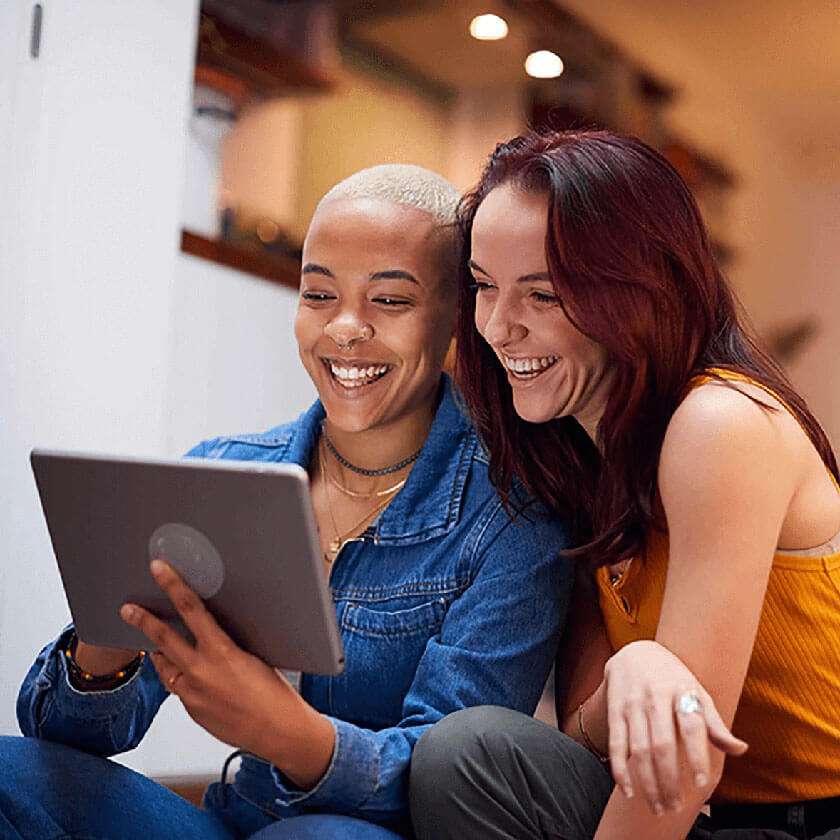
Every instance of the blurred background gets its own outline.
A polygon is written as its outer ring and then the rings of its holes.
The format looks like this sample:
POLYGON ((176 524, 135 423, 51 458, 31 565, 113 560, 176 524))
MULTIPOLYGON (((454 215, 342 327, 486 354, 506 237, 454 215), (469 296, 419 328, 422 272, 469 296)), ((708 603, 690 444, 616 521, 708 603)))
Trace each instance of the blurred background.
MULTIPOLYGON (((0 188, 5 204, 0 231, 0 452, 0 529, 5 550, 0 575, 0 733, 13 733, 16 689, 36 652, 69 617, 27 461, 32 446, 175 455, 210 435, 265 429, 296 415, 314 398, 291 335, 301 243, 316 200, 334 183, 361 167, 389 161, 421 163, 468 189, 494 145, 532 125, 558 128, 600 126, 636 134, 662 151, 685 177, 700 202, 722 264, 759 333, 807 399, 837 447, 840 443, 840 9, 836 0, 462 0, 296 0, 79 0, 75 3, 5 0, 0 7, 0 188)), ((121 760, 154 776, 215 772, 226 749, 189 722, 176 704, 167 704, 143 745, 121 760)))

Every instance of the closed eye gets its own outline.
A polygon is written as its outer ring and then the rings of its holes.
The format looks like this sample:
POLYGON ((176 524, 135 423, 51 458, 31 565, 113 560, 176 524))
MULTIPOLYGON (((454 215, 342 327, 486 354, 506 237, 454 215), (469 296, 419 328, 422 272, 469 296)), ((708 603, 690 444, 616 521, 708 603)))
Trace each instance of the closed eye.
POLYGON ((336 299, 335 295, 326 292, 310 291, 304 291, 301 296, 303 300, 316 303, 321 303, 336 299))
POLYGON ((402 307, 411 305, 411 301, 408 300, 390 296, 381 295, 372 299, 374 303, 380 304, 389 307, 402 307))
POLYGON ((553 304, 559 304, 560 299, 557 295, 545 292, 533 291, 531 297, 539 303, 552 305, 553 304))

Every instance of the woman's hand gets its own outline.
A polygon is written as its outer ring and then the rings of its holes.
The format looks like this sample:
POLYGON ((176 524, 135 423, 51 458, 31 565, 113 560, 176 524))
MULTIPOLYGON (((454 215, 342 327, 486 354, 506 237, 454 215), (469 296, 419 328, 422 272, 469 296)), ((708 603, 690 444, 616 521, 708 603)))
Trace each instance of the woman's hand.
POLYGON ((615 781, 629 798, 640 789, 654 814, 662 814, 666 809, 677 810, 681 805, 681 751, 696 786, 705 787, 710 781, 709 744, 729 755, 742 755, 749 745, 731 734, 721 718, 712 699, 681 660, 661 645, 652 641, 638 641, 625 646, 608 660, 603 673, 606 685, 611 770, 615 781))
POLYGON ((154 560, 150 567, 153 577, 168 597, 195 639, 194 647, 167 624, 140 606, 125 603, 121 610, 122 618, 147 636, 158 649, 151 658, 163 685, 180 699, 192 719, 221 741, 259 756, 276 765, 301 787, 311 787, 320 779, 329 764, 334 746, 334 730, 331 723, 305 702, 283 676, 256 657, 242 650, 221 628, 200 599, 165 561, 154 560), (303 750, 299 741, 306 742, 303 750))

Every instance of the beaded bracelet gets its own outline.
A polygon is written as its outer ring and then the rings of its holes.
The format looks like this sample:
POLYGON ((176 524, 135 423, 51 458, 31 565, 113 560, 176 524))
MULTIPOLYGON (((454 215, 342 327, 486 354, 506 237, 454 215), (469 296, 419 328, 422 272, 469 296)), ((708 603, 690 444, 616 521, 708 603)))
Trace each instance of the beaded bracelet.
POLYGON ((609 756, 602 753, 595 745, 592 741, 583 723, 583 711, 584 703, 581 703, 578 708, 577 719, 579 732, 586 748, 602 763, 608 763, 610 760, 609 756))
POLYGON ((69 643, 64 652, 67 667, 71 682, 76 688, 100 688, 104 686, 117 687, 120 683, 129 679, 136 673, 146 656, 146 652, 141 650, 126 666, 110 673, 99 675, 83 670, 76 661, 75 656, 78 640, 77 634, 73 633, 70 638, 69 643))

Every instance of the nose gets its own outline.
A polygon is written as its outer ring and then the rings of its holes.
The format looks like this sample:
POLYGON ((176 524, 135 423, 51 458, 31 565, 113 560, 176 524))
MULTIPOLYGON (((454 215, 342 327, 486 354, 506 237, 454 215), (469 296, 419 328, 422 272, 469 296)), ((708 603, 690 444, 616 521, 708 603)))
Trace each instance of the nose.
POLYGON ((520 340, 527 335, 527 328, 516 317, 516 313, 514 308, 500 300, 493 307, 483 325, 478 324, 479 330, 485 339, 493 348, 500 349, 512 342, 520 340))
POLYGON ((340 349, 347 350, 352 348, 353 344, 370 340, 373 336, 373 327, 364 320, 356 309, 347 307, 330 320, 324 329, 325 333, 340 349))

